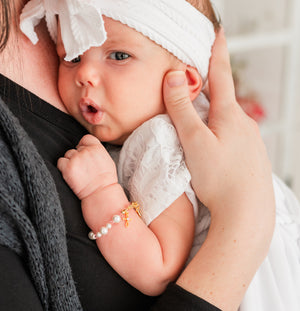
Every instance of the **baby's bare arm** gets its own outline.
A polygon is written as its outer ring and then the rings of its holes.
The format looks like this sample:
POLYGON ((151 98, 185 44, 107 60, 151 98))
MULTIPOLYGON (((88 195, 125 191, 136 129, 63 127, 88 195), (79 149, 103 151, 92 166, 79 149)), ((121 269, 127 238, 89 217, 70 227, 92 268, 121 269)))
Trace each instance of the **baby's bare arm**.
MULTIPOLYGON (((138 215, 133 210, 129 211, 130 222, 127 228, 124 222, 113 224, 108 233, 96 240, 99 249, 111 266, 129 283, 147 295, 157 295, 163 292, 169 282, 175 280, 183 267, 190 250, 194 233, 194 218, 192 205, 184 193, 167 209, 160 215, 147 227, 138 215)), ((104 148, 94 136, 87 135, 80 142, 76 149, 68 151, 64 158, 59 159, 58 166, 62 173, 64 178, 74 192, 82 201, 82 210, 85 221, 94 233, 111 221, 114 215, 120 215, 121 211, 127 208, 130 204, 122 188, 117 181, 117 175, 114 163, 104 148)))
MULTIPOLYGON (((182 268, 186 260, 190 250, 194 232, 194 219, 192 207, 185 195, 182 195, 148 227, 134 211, 130 210, 130 220, 129 225, 126 229, 124 222, 113 225, 108 234, 96 240, 98 246, 102 254, 114 269, 125 279, 132 285, 147 295, 157 295, 163 292, 169 282, 175 280, 182 268)), ((129 204, 122 188, 119 184, 115 184, 110 187, 107 187, 82 201, 82 207, 85 220, 94 233, 96 232, 111 219, 113 215, 119 214, 122 209, 126 208, 129 204)))

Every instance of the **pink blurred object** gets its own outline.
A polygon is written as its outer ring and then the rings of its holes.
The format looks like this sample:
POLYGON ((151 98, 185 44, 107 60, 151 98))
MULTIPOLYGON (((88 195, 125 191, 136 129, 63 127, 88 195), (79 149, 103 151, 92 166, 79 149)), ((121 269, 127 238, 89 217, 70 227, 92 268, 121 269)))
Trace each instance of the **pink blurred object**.
POLYGON ((265 119, 266 115, 265 111, 261 104, 257 101, 253 99, 244 97, 237 97, 237 101, 248 116, 255 120, 258 123, 265 119))

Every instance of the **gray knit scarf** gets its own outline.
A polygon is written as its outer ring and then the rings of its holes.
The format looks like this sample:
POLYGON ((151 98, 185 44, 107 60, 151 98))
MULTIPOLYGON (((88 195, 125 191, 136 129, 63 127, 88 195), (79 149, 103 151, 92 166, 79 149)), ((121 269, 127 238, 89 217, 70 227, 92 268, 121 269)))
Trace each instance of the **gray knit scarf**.
POLYGON ((0 97, 0 244, 9 248, 22 257, 27 265, 36 289, 45 310, 54 311, 67 310, 74 311, 82 309, 76 290, 68 258, 65 227, 63 213, 53 179, 34 145, 24 130, 0 97))

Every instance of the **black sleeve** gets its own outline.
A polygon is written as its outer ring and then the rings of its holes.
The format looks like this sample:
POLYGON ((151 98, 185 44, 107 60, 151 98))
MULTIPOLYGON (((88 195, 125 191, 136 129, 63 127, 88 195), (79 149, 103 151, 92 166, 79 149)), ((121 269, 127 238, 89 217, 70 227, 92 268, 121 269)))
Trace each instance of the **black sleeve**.
POLYGON ((170 283, 167 288, 165 292, 159 297, 154 307, 152 307, 151 311, 174 311, 178 310, 183 311, 221 311, 220 309, 212 305, 211 304, 187 291, 174 283, 170 283))
POLYGON ((12 251, 5 247, 0 245, 0 310, 11 311, 19 311, 23 310, 38 311, 43 311, 43 308, 33 284, 20 257, 12 251))

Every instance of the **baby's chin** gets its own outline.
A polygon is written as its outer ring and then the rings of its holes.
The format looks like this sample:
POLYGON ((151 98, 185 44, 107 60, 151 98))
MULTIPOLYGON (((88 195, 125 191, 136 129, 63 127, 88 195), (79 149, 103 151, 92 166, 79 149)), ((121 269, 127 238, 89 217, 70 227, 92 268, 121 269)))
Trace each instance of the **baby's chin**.
POLYGON ((117 145, 122 146, 125 141, 128 138, 129 134, 119 135, 117 135, 117 134, 105 129, 104 131, 103 128, 96 127, 92 129, 93 130, 88 129, 92 135, 93 135, 99 139, 102 143, 108 143, 113 145, 117 145))
POLYGON ((125 136, 127 137, 123 136, 112 140, 111 139, 107 140, 102 140, 100 139, 101 142, 104 142, 114 145, 122 146, 128 137, 128 135, 125 136))

